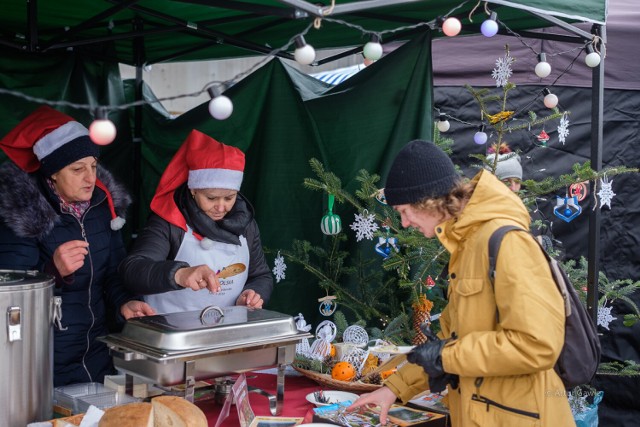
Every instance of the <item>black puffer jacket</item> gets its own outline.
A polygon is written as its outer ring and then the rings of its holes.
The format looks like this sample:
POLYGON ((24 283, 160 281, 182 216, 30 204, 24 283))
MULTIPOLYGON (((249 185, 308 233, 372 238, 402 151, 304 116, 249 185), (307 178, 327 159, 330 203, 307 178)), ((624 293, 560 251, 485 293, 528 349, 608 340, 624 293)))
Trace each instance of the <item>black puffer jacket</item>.
MULTIPOLYGON (((186 233, 183 229, 168 222, 157 215, 152 213, 144 229, 137 238, 134 246, 125 260, 120 264, 119 271, 129 291, 137 295, 147 295, 185 289, 175 282, 175 273, 180 268, 189 267, 188 263, 174 260, 186 233)), ((263 252, 258 226, 254 218, 253 208, 239 192, 232 213, 237 213, 233 217, 242 218, 245 230, 240 234, 245 236, 249 249, 250 258, 247 281, 243 289, 252 289, 262 297, 265 306, 269 300, 273 289, 273 279, 263 252)), ((211 240, 235 243, 221 232, 219 235, 207 235, 211 240)))
MULTIPOLYGON (((27 174, 10 162, 0 164, 0 269, 24 269, 41 271, 56 275, 55 295, 62 297, 62 330, 54 328, 54 386, 83 382, 102 382, 104 375, 113 372, 112 360, 105 345, 95 340, 99 336, 107 335, 107 307, 113 307, 112 318, 118 317, 121 304, 133 299, 124 289, 117 273, 117 266, 126 254, 119 231, 113 231, 110 227, 111 216, 105 192, 95 187, 90 206, 80 222, 72 215, 60 212, 58 199, 39 174, 27 174), (71 276, 63 279, 58 276, 52 260, 55 249, 61 244, 70 240, 85 240, 90 244, 84 265, 71 276)), ((130 202, 130 198, 107 171, 98 167, 98 177, 111 192, 117 212, 121 213, 130 202)))

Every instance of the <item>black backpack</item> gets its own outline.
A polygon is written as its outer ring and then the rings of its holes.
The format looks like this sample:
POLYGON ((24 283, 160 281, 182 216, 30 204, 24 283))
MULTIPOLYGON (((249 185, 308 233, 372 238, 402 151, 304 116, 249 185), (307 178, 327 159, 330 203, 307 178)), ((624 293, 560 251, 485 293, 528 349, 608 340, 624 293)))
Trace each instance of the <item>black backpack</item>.
MULTIPOLYGON (((551 258, 541 246, 541 248, 551 268, 552 275, 565 303, 565 310, 566 316, 564 345, 554 368, 564 383, 565 388, 570 389, 576 386, 589 383, 595 375, 600 359, 601 349, 596 327, 586 308, 581 302, 565 271, 560 266, 555 259, 551 258)), ((507 232, 513 230, 529 232, 519 227, 510 225, 501 227, 494 232, 489 240, 489 277, 494 287, 495 273, 497 257, 502 239, 507 232)), ((499 321, 499 313, 495 313, 498 323, 499 321)))

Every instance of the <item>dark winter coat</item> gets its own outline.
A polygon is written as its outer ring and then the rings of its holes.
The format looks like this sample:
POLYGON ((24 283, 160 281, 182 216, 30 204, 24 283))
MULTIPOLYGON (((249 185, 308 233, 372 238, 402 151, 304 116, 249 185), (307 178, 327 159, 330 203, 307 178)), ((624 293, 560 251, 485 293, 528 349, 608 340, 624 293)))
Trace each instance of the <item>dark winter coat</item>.
MULTIPOLYGON (((105 192, 96 187, 87 210, 80 221, 70 214, 60 212, 59 200, 39 173, 26 174, 11 162, 7 161, 0 165, 0 269, 36 270, 55 275, 55 295, 62 297, 62 329, 55 327, 54 332, 54 386, 83 382, 102 382, 104 375, 113 372, 112 360, 105 345, 95 339, 107 334, 107 317, 116 318, 122 304, 133 299, 124 289, 117 274, 117 266, 126 254, 120 233, 110 228, 111 215, 105 192), (70 240, 85 240, 89 243, 87 255, 83 266, 69 277, 61 278, 52 262, 53 254, 57 247, 70 240), (111 312, 107 314, 107 307, 112 308, 111 312)), ((98 177, 111 192, 117 212, 123 210, 130 202, 129 196, 107 171, 98 167, 98 177)))
MULTIPOLYGON (((174 260, 185 235, 185 231, 181 228, 168 222, 157 215, 152 213, 144 229, 137 238, 134 246, 130 253, 120 266, 119 271, 129 291, 137 295, 147 295, 185 289, 175 282, 175 273, 180 268, 189 267, 188 263, 174 260)), ((261 296, 265 304, 269 301, 273 288, 273 278, 263 253, 258 226, 254 218, 253 208, 239 192, 233 210, 241 210, 240 214, 233 217, 242 218, 243 230, 240 234, 245 236, 249 249, 250 258, 248 276, 247 281, 243 289, 252 289, 261 296)), ((226 235, 221 229, 218 235, 207 235, 211 240, 229 243, 236 243, 226 235)))

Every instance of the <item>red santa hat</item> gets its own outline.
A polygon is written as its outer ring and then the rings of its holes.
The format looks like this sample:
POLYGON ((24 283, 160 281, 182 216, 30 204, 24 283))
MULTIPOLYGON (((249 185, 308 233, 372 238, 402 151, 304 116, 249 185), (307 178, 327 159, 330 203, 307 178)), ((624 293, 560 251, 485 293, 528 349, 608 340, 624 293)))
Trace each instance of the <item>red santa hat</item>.
POLYGON ((46 176, 50 176, 66 166, 82 158, 90 156, 99 157, 99 147, 90 140, 88 129, 69 116, 47 106, 41 106, 24 119, 0 141, 0 145, 10 159, 19 167, 26 172, 30 173, 39 170, 46 176))
MULTIPOLYGON (((0 141, 0 146, 7 155, 19 168, 28 173, 39 171, 45 176, 49 177, 70 164, 80 159, 91 156, 97 158, 99 154, 99 148, 90 138, 87 128, 69 116, 47 106, 41 106, 25 118, 0 141)), ((97 179, 96 185, 106 193, 112 217, 111 226, 114 230, 122 228, 125 220, 116 215, 111 194, 103 183, 97 179)))
POLYGON ((151 209, 162 218, 186 231, 187 229, 186 222, 175 203, 173 196, 176 189, 186 182, 189 189, 200 189, 213 188, 239 190, 242 182, 245 163, 244 153, 239 149, 219 142, 205 134, 193 129, 169 163, 162 176, 151 204, 151 209))

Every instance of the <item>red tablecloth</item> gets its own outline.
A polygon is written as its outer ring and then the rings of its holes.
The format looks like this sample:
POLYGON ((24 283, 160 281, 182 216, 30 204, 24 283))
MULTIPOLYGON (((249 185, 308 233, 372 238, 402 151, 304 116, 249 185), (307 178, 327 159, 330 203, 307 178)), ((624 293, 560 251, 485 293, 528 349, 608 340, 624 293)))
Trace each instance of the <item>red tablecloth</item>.
MULTIPOLYGON (((285 380, 283 409, 280 416, 299 417, 306 417, 310 423, 313 405, 306 401, 306 395, 310 393, 322 389, 319 385, 306 377, 296 376, 286 376, 285 380)), ((248 386, 257 387, 273 395, 276 395, 277 376, 273 374, 259 373, 246 373, 248 386)), ((255 415, 271 416, 268 398, 257 393, 249 393, 249 399, 255 415)), ((218 404, 211 400, 198 403, 198 406, 205 412, 210 426, 214 426, 222 408, 222 404, 218 404)), ((239 422, 236 407, 232 405, 227 419, 222 424, 223 427, 239 427, 239 422)))

